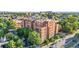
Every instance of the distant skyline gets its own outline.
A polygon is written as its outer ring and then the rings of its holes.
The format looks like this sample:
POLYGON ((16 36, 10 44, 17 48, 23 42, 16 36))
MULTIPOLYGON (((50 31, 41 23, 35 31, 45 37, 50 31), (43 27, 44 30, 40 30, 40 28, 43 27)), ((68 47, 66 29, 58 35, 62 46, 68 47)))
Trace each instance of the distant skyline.
POLYGON ((79 2, 78 0, 0 0, 0 11, 4 11, 15 12, 31 12, 29 11, 33 12, 46 11, 60 12, 79 12, 79 7, 78 9, 79 5, 78 6, 79 2))

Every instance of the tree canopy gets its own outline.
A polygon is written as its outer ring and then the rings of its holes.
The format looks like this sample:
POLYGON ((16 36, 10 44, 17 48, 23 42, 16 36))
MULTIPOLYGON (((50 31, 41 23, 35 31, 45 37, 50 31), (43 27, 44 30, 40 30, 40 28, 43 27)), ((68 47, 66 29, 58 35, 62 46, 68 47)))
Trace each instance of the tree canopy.
POLYGON ((31 32, 29 32, 29 34, 28 41, 33 45, 40 45, 41 44, 41 40, 39 34, 37 32, 33 31, 31 32))
POLYGON ((28 38, 29 32, 33 30, 26 28, 18 28, 20 29, 16 29, 18 30, 16 31, 18 36, 22 38, 25 37, 23 38, 28 38))
POLYGON ((60 25, 61 25, 63 31, 66 32, 72 33, 77 29, 79 28, 79 22, 76 17, 72 16, 67 17, 69 18, 65 18, 65 19, 60 21, 60 25))
POLYGON ((24 47, 24 45, 23 40, 18 37, 18 36, 11 33, 7 33, 9 34, 6 34, 6 37, 8 40, 9 41, 6 45, 7 48, 20 48, 24 47))

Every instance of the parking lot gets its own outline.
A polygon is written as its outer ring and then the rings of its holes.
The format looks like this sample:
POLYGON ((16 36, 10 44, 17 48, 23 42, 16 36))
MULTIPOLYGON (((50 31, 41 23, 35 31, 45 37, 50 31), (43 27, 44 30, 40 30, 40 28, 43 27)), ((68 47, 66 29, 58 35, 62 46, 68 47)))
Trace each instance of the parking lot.
POLYGON ((78 48, 79 46, 79 39, 74 37, 67 39, 67 41, 65 43, 64 47, 67 48, 78 48))

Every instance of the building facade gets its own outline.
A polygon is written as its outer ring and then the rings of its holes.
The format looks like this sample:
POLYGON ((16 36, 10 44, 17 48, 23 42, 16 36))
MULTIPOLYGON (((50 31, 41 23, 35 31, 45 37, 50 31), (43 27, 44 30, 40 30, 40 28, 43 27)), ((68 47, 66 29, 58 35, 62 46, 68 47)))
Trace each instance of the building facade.
POLYGON ((13 22, 13 24, 15 27, 17 29, 22 27, 22 21, 20 20, 12 20, 13 22))
POLYGON ((40 37, 42 40, 43 41, 52 37, 57 34, 59 30, 59 26, 58 21, 54 20, 34 20, 24 19, 22 20, 14 20, 15 23, 16 21, 15 27, 18 28, 24 27, 29 28, 33 30, 34 30, 40 34, 40 37))
POLYGON ((23 25, 24 23, 23 27, 29 28, 34 30, 40 34, 40 37, 42 40, 43 41, 52 37, 58 33, 59 29, 59 25, 57 21, 55 20, 23 20, 23 25))

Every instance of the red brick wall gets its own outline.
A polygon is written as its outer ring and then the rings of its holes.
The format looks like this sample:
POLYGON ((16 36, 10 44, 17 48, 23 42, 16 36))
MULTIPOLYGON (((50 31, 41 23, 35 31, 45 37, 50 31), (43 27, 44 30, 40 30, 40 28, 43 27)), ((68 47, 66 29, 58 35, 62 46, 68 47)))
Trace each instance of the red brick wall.
MULTIPOLYGON (((41 21, 30 21, 26 20, 25 23, 25 27, 30 28, 38 32, 39 33, 42 40, 43 41, 48 38, 50 38, 56 34, 58 33, 59 25, 54 21, 53 20, 49 21, 39 22, 41 21), (37 31, 37 29, 38 29, 38 30, 37 31)), ((24 26, 24 25, 23 24, 23 26, 24 26)))
POLYGON ((55 32, 55 22, 51 21, 48 21, 47 28, 47 29, 48 38, 52 38, 50 37, 54 36, 55 32))
POLYGON ((55 34, 57 34, 59 30, 59 24, 56 23, 55 30, 55 34))
POLYGON ((44 27, 40 29, 40 36, 42 40, 42 42, 47 39, 47 27, 44 27))

